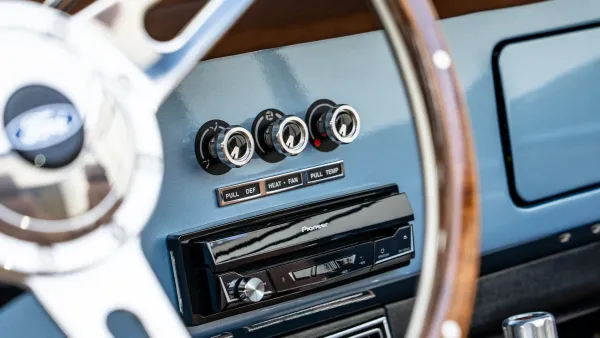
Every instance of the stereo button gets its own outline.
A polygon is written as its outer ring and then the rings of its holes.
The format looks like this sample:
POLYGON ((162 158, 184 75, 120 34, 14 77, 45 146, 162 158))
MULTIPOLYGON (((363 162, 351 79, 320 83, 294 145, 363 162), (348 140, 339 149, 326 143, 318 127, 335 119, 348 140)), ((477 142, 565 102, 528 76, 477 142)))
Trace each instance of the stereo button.
POLYGON ((322 264, 321 264, 316 267, 316 274, 317 276, 330 273, 331 272, 333 272, 338 269, 338 268, 337 264, 333 261, 322 264))
POLYGON ((294 280, 300 280, 304 279, 309 278, 313 275, 313 269, 312 267, 310 268, 303 269, 301 270, 295 271, 292 273, 294 280))
POLYGON ((354 264, 356 256, 357 255, 354 255, 346 257, 339 259, 335 261, 338 266, 341 267, 345 267, 343 266, 354 264))
POLYGON ((407 226, 397 230, 394 236, 375 241, 375 263, 381 263, 407 254, 413 251, 412 242, 412 226, 407 226))

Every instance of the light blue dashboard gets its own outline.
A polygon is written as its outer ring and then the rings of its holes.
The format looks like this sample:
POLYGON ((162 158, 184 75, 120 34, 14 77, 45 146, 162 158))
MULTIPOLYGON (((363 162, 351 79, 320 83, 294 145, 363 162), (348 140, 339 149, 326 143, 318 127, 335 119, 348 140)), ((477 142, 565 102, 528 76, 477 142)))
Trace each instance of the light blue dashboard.
MULTIPOLYGON (((418 152, 410 114, 399 76, 381 31, 291 46, 202 62, 160 109, 158 117, 163 139, 165 159, 165 178, 158 206, 151 221, 143 234, 144 251, 175 308, 177 300, 165 238, 171 233, 216 226, 229 220, 243 218, 290 206, 395 182, 408 196, 415 211, 415 228, 416 257, 409 266, 366 280, 356 282, 250 313, 236 316, 190 329, 197 336, 208 336, 253 322, 266 319, 418 273, 421 260, 423 206, 418 152), (256 156, 248 165, 222 176, 211 176, 199 168, 194 155, 193 144, 196 131, 205 121, 215 118, 250 128, 253 118, 264 108, 273 108, 303 117, 308 106, 321 97, 352 105, 361 114, 362 130, 357 140, 330 153, 318 152, 310 146, 300 155, 275 164, 266 163, 256 156), (215 188, 328 162, 345 160, 346 178, 221 208, 217 207, 215 188)), ((592 0, 568 1, 559 0, 503 10, 481 13, 442 21, 457 70, 467 98, 477 151, 483 216, 482 251, 487 253, 600 220, 600 190, 592 190, 527 208, 516 206, 509 193, 500 135, 491 65, 492 51, 499 41, 519 35, 549 30, 600 19, 600 2, 592 0)), ((62 336, 31 295, 25 295, 4 308, 0 314, 0 332, 19 332, 19 337, 62 336)), ((532 94, 545 88, 532 88, 532 94)))
POLYGON ((587 26, 583 29, 522 41, 515 41, 498 48, 498 78, 502 81, 504 106, 505 118, 509 137, 511 162, 514 174, 514 197, 526 203, 538 203, 560 194, 575 193, 577 189, 590 188, 600 182, 600 129, 598 117, 598 80, 600 76, 600 50, 595 45, 600 38, 600 28, 587 26))

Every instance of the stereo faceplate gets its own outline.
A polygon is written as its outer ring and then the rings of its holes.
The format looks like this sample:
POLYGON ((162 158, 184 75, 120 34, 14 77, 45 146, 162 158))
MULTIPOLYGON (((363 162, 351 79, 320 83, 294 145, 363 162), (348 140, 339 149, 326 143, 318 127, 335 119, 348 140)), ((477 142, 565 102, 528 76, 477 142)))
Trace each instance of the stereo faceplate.
POLYGON ((380 270, 407 264, 414 256, 413 228, 409 222, 415 219, 406 194, 398 192, 397 186, 392 185, 322 201, 235 222, 199 232, 171 235, 168 241, 176 273, 182 314, 187 325, 195 325, 296 297, 311 290, 362 276, 380 270))

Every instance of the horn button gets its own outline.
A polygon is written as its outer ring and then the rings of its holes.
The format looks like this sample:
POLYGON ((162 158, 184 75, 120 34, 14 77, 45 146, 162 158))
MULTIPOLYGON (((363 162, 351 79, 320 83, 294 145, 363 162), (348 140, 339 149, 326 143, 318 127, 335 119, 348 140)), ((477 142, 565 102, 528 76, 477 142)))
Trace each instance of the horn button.
POLYGON ((15 151, 32 164, 38 167, 49 168, 59 168, 70 164, 79 154, 83 146, 84 133, 83 128, 83 119, 70 100, 54 89, 39 85, 32 85, 20 89, 9 98, 4 113, 4 125, 7 138, 15 151))

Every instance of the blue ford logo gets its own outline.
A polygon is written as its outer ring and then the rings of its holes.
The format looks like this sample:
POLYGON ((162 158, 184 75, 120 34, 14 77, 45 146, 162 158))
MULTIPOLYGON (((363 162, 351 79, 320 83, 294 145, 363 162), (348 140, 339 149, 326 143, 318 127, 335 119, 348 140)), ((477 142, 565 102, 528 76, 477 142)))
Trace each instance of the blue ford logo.
POLYGON ((28 85, 13 93, 4 107, 3 118, 4 131, 13 149, 26 160, 38 167, 51 168, 59 168, 67 165, 77 158, 83 147, 84 138, 83 117, 67 97, 55 89, 41 85, 28 85))
POLYGON ((33 108, 20 114, 10 121, 6 126, 6 132, 10 142, 16 150, 27 151, 46 148, 56 145, 65 141, 77 133, 82 127, 83 122, 78 112, 72 104, 64 103, 54 103, 33 108))

